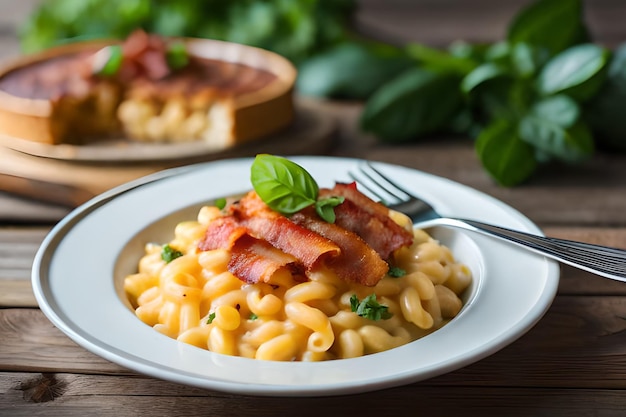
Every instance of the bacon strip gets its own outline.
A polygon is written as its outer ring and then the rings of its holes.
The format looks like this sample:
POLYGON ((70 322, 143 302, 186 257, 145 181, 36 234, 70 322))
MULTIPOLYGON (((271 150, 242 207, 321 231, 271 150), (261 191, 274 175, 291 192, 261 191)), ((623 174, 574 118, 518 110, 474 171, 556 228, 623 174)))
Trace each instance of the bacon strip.
POLYGON ((340 247, 333 241, 298 224, 268 208, 255 193, 250 193, 232 208, 233 215, 257 238, 265 240, 277 248, 297 258, 306 268, 310 270, 323 260, 338 256, 341 251, 340 247))
POLYGON ((203 239, 198 244, 198 249, 205 251, 219 249, 231 249, 239 238, 248 233, 247 229, 236 221, 235 217, 229 216, 225 216, 214 219, 208 226, 203 239))
POLYGON ((293 256, 285 253, 265 241, 257 239, 249 235, 247 228, 243 226, 232 216, 225 216, 213 220, 208 226, 204 238, 198 245, 199 250, 229 249, 231 253, 231 258, 228 265, 228 270, 236 276, 247 283, 270 282, 273 274, 284 268, 288 269, 295 278, 304 276, 304 269, 299 261, 293 256))
POLYGON ((362 239, 354 233, 335 224, 332 224, 320 219, 313 211, 304 210, 291 216, 292 221, 333 241, 341 248, 341 254, 327 261, 327 265, 336 272, 338 276, 348 281, 368 286, 374 286, 388 272, 388 264, 362 239))
POLYGON ((355 184, 347 184, 337 183, 333 189, 320 189, 320 197, 343 196, 346 200, 335 208, 336 219, 335 224, 357 234, 385 260, 389 259, 394 251, 401 247, 410 245, 413 241, 413 234, 394 222, 389 216, 389 209, 383 205, 370 199, 370 198, 358 191, 355 184))
POLYGON ((389 267, 386 261, 393 251, 412 242, 412 234, 398 225, 389 217, 387 208, 375 202, 359 192, 354 185, 338 184, 333 188, 321 190, 321 196, 345 196, 345 201, 335 208, 336 223, 332 224, 320 219, 311 206, 287 218, 271 210, 253 191, 229 208, 230 214, 215 220, 208 226, 205 237, 198 246, 200 250, 222 248, 231 249, 230 271, 246 282, 269 282, 272 275, 282 268, 288 268, 292 274, 301 275, 323 264, 336 272, 343 280, 373 287, 387 272, 389 267))
POLYGON ((242 280, 248 283, 254 283, 263 282, 270 283, 273 275, 281 269, 288 269, 294 277, 304 277, 304 273, 303 269, 296 258, 274 247, 267 242, 262 240, 256 239, 248 235, 243 235, 236 242, 231 251, 231 258, 228 265, 229 271, 242 280))

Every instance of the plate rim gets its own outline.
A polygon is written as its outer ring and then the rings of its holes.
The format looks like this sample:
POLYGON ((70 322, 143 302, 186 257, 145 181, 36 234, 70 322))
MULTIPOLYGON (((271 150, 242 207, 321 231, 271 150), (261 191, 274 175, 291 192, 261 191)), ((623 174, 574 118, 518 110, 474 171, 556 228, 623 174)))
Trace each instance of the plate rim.
MULTIPOLYGON (((150 365, 149 360, 145 364, 130 361, 124 357, 102 348, 99 344, 89 340, 92 335, 81 334, 68 325, 51 304, 46 295, 44 287, 50 284, 49 277, 43 278, 41 272, 45 269, 61 242, 73 227, 96 210, 122 195, 147 185, 201 171, 208 166, 238 163, 251 162, 253 158, 244 157, 207 162, 167 169, 123 184, 101 194, 73 210, 55 226, 46 236, 36 254, 32 270, 32 282, 34 293, 40 308, 53 324, 82 347, 110 361, 125 367, 153 377, 183 384, 233 393, 269 396, 313 396, 358 393, 401 385, 426 379, 461 368, 491 355, 519 338, 534 326, 543 316, 551 305, 556 294, 559 280, 559 267, 557 262, 546 258, 542 258, 546 269, 546 285, 537 304, 542 306, 532 310, 533 314, 526 314, 523 329, 518 326, 500 334, 488 347, 463 358, 457 358, 450 364, 429 369, 424 368, 417 379, 414 372, 409 371, 393 378, 383 377, 379 379, 371 378, 361 383, 348 386, 343 383, 332 384, 314 384, 297 386, 276 384, 264 385, 219 380, 208 377, 183 376, 180 370, 164 374, 150 365)), ((487 194, 468 186, 449 179, 415 169, 379 161, 368 161, 376 165, 385 166, 414 173, 467 190, 502 207, 524 224, 531 232, 542 234, 538 226, 513 207, 487 194)), ((306 160, 328 161, 358 163, 366 159, 331 156, 291 156, 296 163, 306 160)))

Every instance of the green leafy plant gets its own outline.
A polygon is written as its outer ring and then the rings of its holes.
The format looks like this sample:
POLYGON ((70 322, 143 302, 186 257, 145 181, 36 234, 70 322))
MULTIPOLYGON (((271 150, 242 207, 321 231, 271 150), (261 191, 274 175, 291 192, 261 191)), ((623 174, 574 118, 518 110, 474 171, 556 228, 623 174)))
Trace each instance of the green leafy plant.
POLYGON ((123 39, 135 29, 142 28, 148 32, 169 36, 186 36, 227 40, 272 50, 298 62, 346 38, 347 22, 355 7, 355 0, 233 0, 227 1, 205 0, 43 0, 21 27, 19 32, 23 50, 29 52, 36 51, 61 43, 97 38, 112 38, 123 39))
POLYGON ((298 69, 299 73, 296 86, 299 92, 305 95, 343 99, 368 99, 380 85, 414 65, 413 61, 403 49, 398 47, 369 41, 350 39, 342 42, 317 54, 302 62, 298 69))
POLYGON ((606 71, 606 80, 597 94, 582 106, 583 117, 590 125, 599 146, 612 150, 626 151, 626 124, 623 119, 623 111, 626 107, 626 44, 622 44, 614 52, 613 57, 606 71))
POLYGON ((502 186, 514 186, 529 179, 541 164, 556 161, 573 164, 592 156, 596 148, 595 130, 605 133, 612 144, 626 143, 624 131, 616 113, 626 103, 626 61, 623 57, 613 60, 610 50, 591 42, 583 20, 581 0, 537 0, 524 8, 511 20, 505 40, 489 44, 474 44, 455 42, 444 51, 417 44, 407 44, 406 51, 414 60, 413 68, 381 85, 366 102, 360 123, 363 129, 390 143, 413 141, 425 136, 441 133, 459 133, 475 138, 476 153, 486 171, 502 186), (612 83, 613 95, 606 93, 606 83, 612 83))
POLYGON ((321 218, 330 223, 334 223, 335 219, 334 207, 344 202, 344 197, 333 197, 318 199, 319 189, 318 185, 312 176, 301 166, 285 158, 267 154, 258 154, 251 166, 251 173, 250 178, 254 189, 259 196, 271 209, 286 215, 291 215, 309 206, 314 206, 317 213, 321 218))

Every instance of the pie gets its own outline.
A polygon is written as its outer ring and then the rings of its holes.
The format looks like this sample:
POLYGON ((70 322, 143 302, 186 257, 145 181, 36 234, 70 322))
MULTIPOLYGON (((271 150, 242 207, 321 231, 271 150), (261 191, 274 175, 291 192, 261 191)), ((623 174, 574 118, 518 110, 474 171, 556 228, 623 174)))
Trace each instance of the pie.
POLYGON ((0 134, 47 144, 83 144, 98 140, 123 137, 133 141, 160 142, 204 141, 210 148, 223 149, 245 142, 261 138, 288 127, 294 119, 293 90, 297 71, 287 59, 268 51, 238 44, 213 40, 188 38, 168 39, 136 31, 123 42, 95 41, 69 44, 20 58, 0 69, 0 134))

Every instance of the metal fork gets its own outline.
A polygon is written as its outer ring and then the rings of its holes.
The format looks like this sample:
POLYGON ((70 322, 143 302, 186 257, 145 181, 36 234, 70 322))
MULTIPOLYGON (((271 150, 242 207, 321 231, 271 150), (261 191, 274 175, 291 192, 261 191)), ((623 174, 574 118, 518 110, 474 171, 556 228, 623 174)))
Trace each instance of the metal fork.
POLYGON ((410 217, 416 227, 420 228, 436 226, 443 226, 459 228, 499 238, 561 262, 604 277, 620 281, 626 282, 626 250, 580 242, 536 235, 489 224, 475 220, 443 217, 436 212, 428 203, 413 195, 368 162, 359 165, 358 173, 354 172, 349 173, 350 177, 364 190, 385 203, 389 208, 403 213, 410 217))

